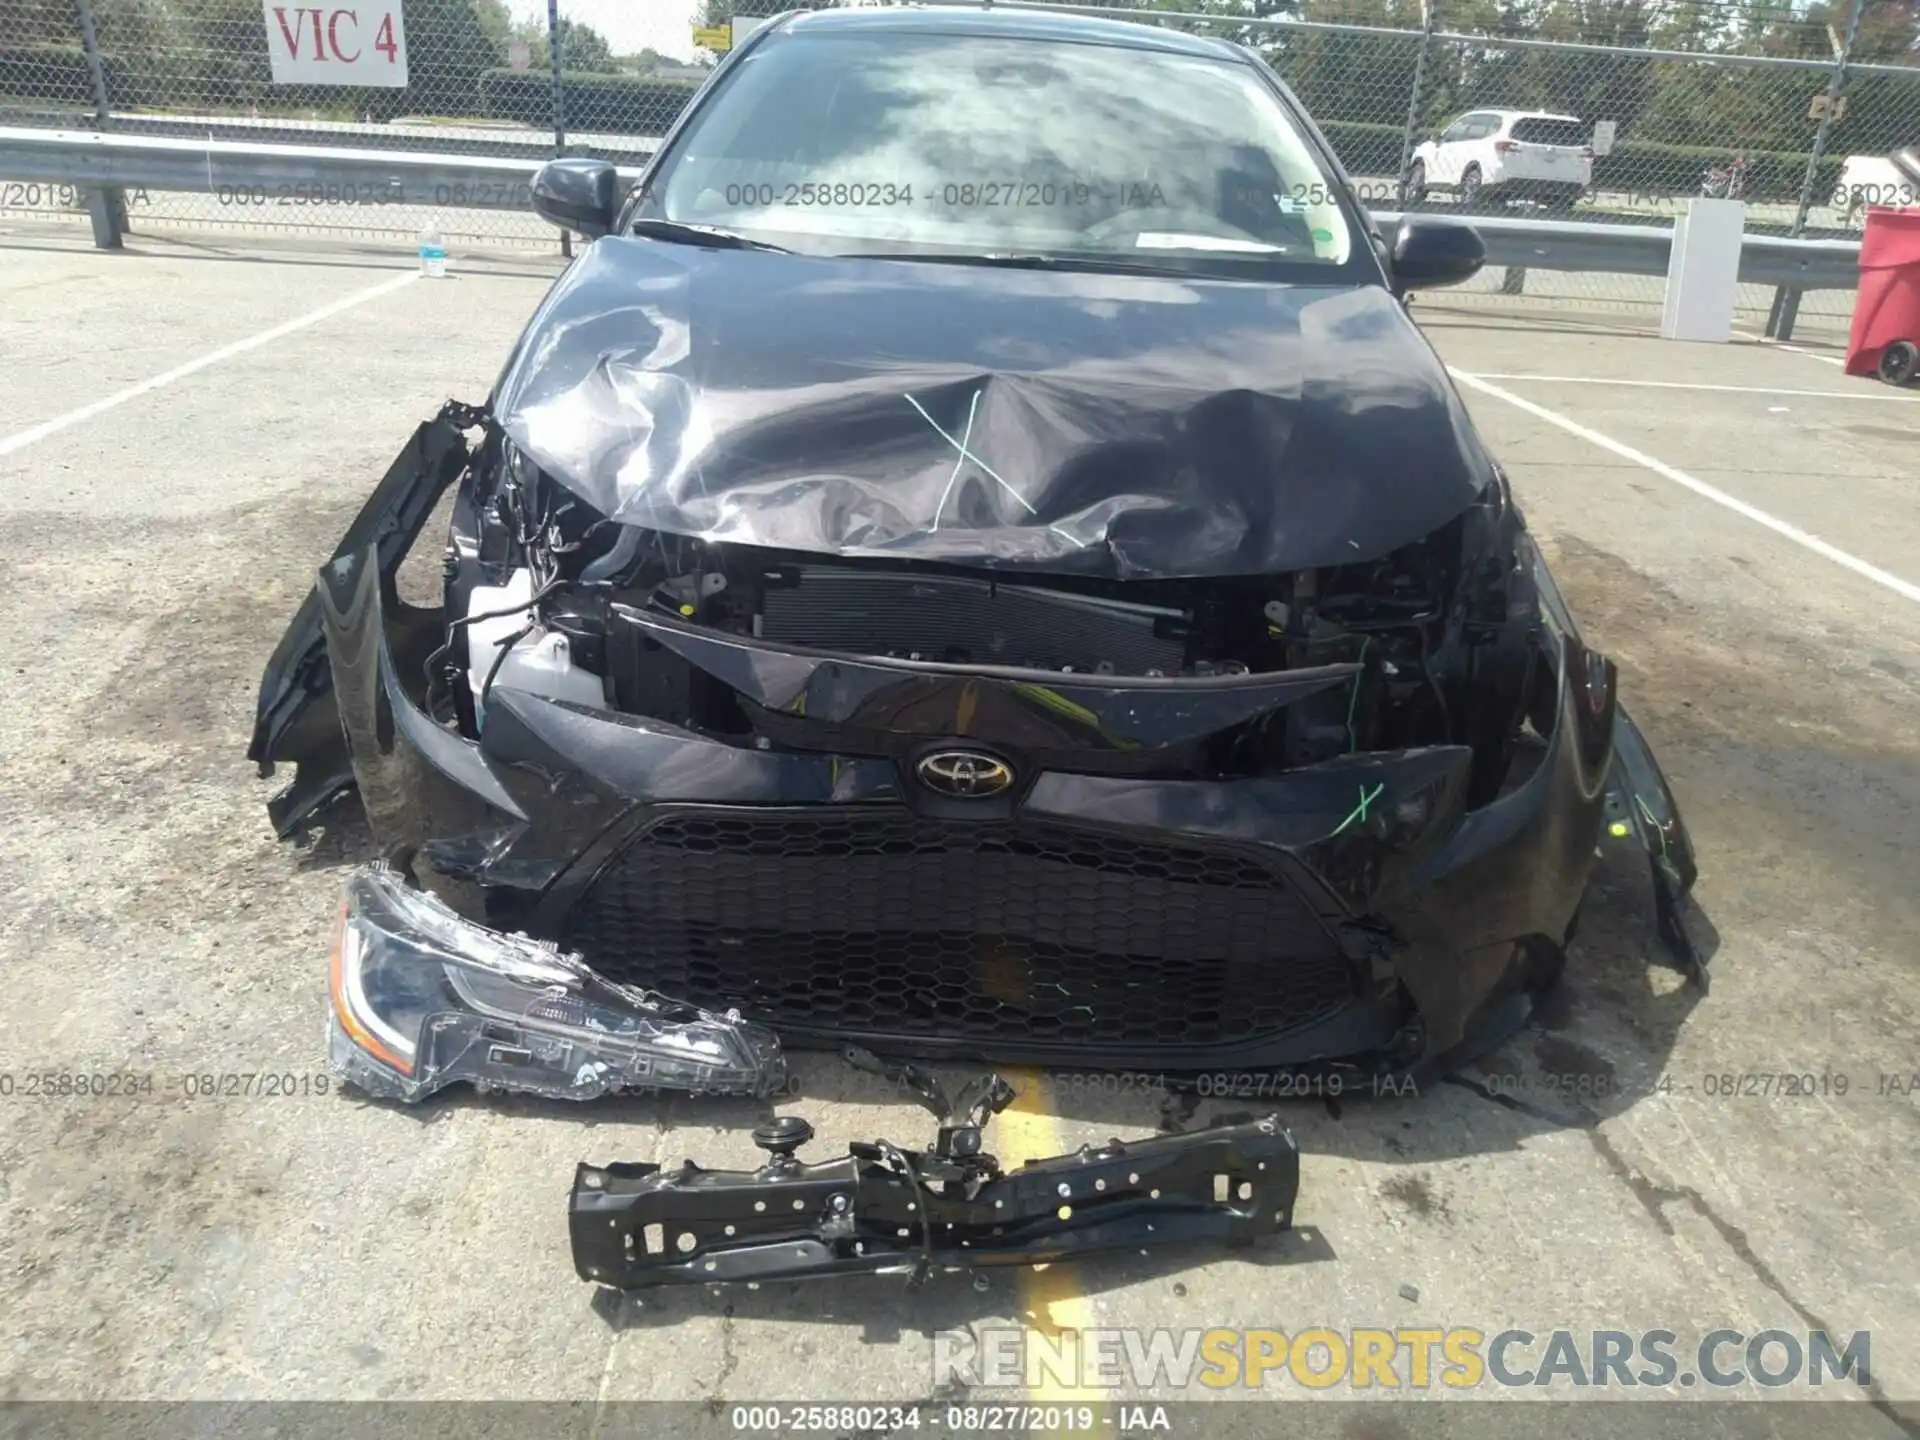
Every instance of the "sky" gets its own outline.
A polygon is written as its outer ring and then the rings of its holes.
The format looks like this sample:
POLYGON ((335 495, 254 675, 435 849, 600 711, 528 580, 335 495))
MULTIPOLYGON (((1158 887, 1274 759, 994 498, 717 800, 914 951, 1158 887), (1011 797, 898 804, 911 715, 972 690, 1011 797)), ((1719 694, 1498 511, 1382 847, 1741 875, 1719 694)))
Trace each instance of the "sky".
MULTIPOLYGON (((699 0, 560 0, 560 14, 590 26, 606 38, 615 54, 630 54, 646 48, 681 59, 691 59, 695 53, 691 37, 692 22, 699 0)), ((508 0, 508 8, 516 20, 537 18, 544 22, 547 11, 546 0, 508 0)))

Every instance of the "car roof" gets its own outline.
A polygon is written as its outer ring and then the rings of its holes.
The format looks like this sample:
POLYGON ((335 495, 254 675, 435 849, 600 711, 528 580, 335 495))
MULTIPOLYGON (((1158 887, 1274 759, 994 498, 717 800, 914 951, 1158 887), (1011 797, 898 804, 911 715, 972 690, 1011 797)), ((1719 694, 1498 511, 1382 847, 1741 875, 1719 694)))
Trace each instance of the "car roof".
POLYGON ((1158 26, 1063 13, 940 4, 936 6, 882 6, 795 12, 768 26, 792 37, 837 33, 909 32, 924 34, 981 35, 1060 43, 1095 43, 1245 62, 1245 53, 1232 43, 1158 26))

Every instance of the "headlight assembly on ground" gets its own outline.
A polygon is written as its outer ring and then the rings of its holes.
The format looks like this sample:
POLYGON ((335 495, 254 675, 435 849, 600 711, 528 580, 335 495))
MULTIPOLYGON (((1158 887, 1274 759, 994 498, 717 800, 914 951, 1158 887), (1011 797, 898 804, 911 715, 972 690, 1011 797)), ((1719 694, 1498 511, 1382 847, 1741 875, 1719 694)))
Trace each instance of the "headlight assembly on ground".
POLYGON ((330 964, 329 1059, 336 1073, 374 1095, 411 1101, 456 1082, 568 1098, 587 1098, 618 1090, 667 1089, 697 1093, 769 1094, 784 1080, 784 1063, 773 1034, 741 1021, 736 1012, 718 1015, 599 978, 574 957, 520 935, 506 935, 466 920, 436 898, 409 887, 395 871, 380 865, 354 873, 347 883, 330 964))

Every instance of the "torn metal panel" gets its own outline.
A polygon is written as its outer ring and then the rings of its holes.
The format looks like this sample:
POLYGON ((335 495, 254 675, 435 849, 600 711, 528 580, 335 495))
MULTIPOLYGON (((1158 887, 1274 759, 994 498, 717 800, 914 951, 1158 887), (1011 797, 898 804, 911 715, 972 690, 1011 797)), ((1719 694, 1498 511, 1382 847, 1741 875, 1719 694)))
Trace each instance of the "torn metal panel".
MULTIPOLYGON (((1671 788, 1642 731, 1624 706, 1616 702, 1610 705, 1610 761, 1603 801, 1607 828, 1616 839, 1631 835, 1648 856, 1655 901, 1657 930, 1676 963, 1703 991, 1710 985, 1706 959, 1687 932, 1685 918, 1697 872, 1694 849, 1671 788)), ((1536 546, 1529 538, 1522 550, 1523 563, 1530 564, 1544 614, 1561 634, 1577 640, 1577 624, 1536 546)))
MULTIPOLYGON (((321 598, 317 590, 308 595, 268 662, 259 687, 256 722, 248 753, 263 778, 273 776, 277 763, 292 762, 296 767, 295 779, 268 803, 276 833, 285 839, 309 816, 355 783, 333 695, 333 676, 328 657, 321 598)), ((442 494, 464 470, 471 454, 462 430, 480 424, 481 411, 450 401, 435 419, 420 425, 377 485, 335 549, 330 564, 374 550, 379 582, 396 614, 400 609, 392 580, 442 494)))
POLYGON ((498 382, 494 408, 507 435, 539 466, 606 516, 629 525, 716 541, 847 556, 879 556, 1119 578, 1269 574, 1375 558, 1434 530, 1482 496, 1493 470, 1438 359, 1384 286, 1257 285, 1187 277, 1018 271, 693 247, 611 235, 590 247, 555 285, 498 382))
POLYGON ((644 1163, 578 1167, 569 1206, 573 1259, 580 1278, 623 1290, 682 1284, 809 1279, 849 1274, 905 1273, 915 1285, 937 1270, 1051 1263, 1101 1251, 1194 1242, 1243 1245, 1290 1229, 1299 1190, 1299 1150, 1276 1115, 1128 1142, 1115 1139, 1006 1172, 982 1145, 979 1123, 1013 1098, 1005 1082, 990 1076, 959 1113, 950 1109, 934 1150, 908 1152, 884 1141, 855 1143, 840 1160, 803 1162, 795 1152, 812 1138, 812 1127, 797 1116, 781 1116, 753 1132, 770 1159, 756 1172, 708 1171, 688 1161, 675 1171, 644 1163))
POLYGON ((455 1083, 564 1099, 588 1099, 613 1092, 639 1090, 762 1096, 777 1092, 785 1080, 784 1060, 773 1033, 742 1021, 737 1013, 713 1014, 637 987, 613 984, 589 970, 579 958, 521 935, 507 935, 466 920, 433 896, 411 887, 393 868, 378 864, 355 873, 346 884, 330 970, 329 1058, 334 1072, 374 1096, 413 1102, 455 1083))

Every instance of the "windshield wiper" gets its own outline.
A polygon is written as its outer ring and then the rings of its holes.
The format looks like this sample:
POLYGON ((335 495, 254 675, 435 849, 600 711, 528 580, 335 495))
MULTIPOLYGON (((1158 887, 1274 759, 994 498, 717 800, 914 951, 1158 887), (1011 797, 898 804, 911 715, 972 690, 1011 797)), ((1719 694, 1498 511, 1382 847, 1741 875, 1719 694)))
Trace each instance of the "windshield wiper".
POLYGON ((630 234, 677 243, 711 246, 717 248, 745 249, 782 253, 793 253, 784 247, 753 239, 738 232, 723 228, 658 218, 640 218, 631 223, 630 234))
POLYGON ((1006 268, 1049 270, 1081 270, 1180 278, 1195 278, 1196 271, 1176 266, 1152 265, 1101 256, 1025 253, 885 251, 881 252, 841 252, 835 257, 845 259, 887 259, 1006 268))

